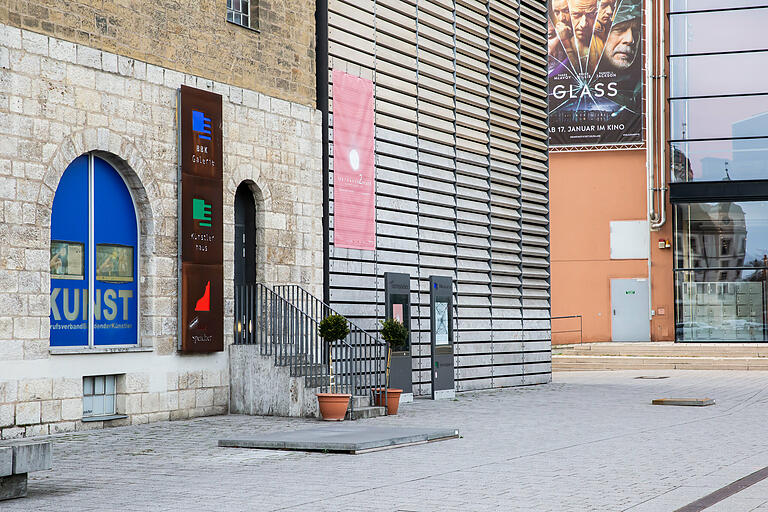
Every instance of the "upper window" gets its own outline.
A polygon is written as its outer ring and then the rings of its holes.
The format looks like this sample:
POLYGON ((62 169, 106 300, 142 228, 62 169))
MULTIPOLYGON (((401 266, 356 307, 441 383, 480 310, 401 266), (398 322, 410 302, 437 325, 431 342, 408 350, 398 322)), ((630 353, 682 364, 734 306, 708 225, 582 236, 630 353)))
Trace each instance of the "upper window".
POLYGON ((256 29, 258 28, 258 0, 227 0, 227 21, 243 26, 247 28, 256 29))
POLYGON ((50 299, 50 346, 101 346, 138 344, 138 289, 136 277, 138 273, 138 226, 134 204, 129 190, 120 174, 106 161, 94 155, 83 155, 72 162, 63 175, 56 191, 52 211, 50 257, 51 294, 50 299))
POLYGON ((707 181, 768 179, 768 75, 765 70, 768 65, 768 42, 762 29, 768 22, 768 1, 730 0, 726 2, 673 0, 670 15, 670 149, 673 181, 707 181))

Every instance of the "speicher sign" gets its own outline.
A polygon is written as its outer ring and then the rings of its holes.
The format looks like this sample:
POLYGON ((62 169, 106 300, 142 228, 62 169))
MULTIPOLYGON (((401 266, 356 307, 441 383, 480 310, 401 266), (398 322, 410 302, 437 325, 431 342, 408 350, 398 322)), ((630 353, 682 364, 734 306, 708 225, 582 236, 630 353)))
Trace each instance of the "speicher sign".
POLYGON ((223 245, 222 118, 222 99, 220 95, 186 86, 180 86, 178 113, 180 137, 179 207, 180 227, 179 235, 180 261, 180 351, 185 352, 211 352, 223 350, 223 245))

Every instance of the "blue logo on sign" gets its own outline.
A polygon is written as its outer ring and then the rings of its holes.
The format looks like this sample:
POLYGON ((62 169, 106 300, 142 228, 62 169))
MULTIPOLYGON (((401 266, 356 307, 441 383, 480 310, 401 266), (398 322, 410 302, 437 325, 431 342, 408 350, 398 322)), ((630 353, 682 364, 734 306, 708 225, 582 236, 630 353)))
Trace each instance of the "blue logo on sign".
POLYGON ((197 132, 200 139, 211 140, 211 118, 206 117, 204 113, 199 111, 193 110, 192 113, 192 128, 194 132, 197 132))

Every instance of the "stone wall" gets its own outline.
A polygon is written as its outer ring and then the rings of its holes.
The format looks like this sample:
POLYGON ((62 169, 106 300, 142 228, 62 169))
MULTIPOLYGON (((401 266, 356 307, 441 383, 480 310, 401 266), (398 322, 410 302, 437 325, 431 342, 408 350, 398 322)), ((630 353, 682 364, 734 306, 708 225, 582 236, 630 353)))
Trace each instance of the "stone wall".
POLYGON ((83 378, 43 378, 0 381, 0 439, 7 439, 123 425, 147 423, 156 421, 185 419, 193 417, 228 413, 229 388, 225 372, 201 370, 180 373, 166 372, 167 386, 165 391, 150 391, 150 375, 146 373, 133 373, 118 376, 116 399, 118 413, 129 417, 115 420, 82 422, 83 410, 83 378))
POLYGON ((305 376, 292 376, 289 366, 278 367, 274 364, 275 358, 271 355, 262 355, 258 345, 231 345, 229 349, 230 393, 230 409, 233 414, 266 415, 293 417, 319 417, 318 403, 315 394, 319 388, 307 387, 305 376))
POLYGON ((315 45, 314 2, 310 0, 271 0, 259 4, 258 31, 250 30, 226 21, 226 0, 210 0, 202 2, 158 2, 150 0, 132 0, 128 2, 105 2, 98 0, 77 0, 62 2, 47 0, 11 0, 0 3, 0 23, 22 28, 170 69, 224 82, 309 106, 315 106, 315 45))
POLYGON ((177 355, 177 194, 176 93, 182 83, 223 95, 225 332, 227 345, 232 342, 234 219, 234 195, 239 183, 248 182, 255 195, 260 223, 257 235, 260 280, 270 283, 299 283, 317 295, 322 289, 322 193, 320 112, 306 106, 51 37, 0 24, 0 240, 0 406, 0 437, 40 434, 65 428, 88 428, 75 419, 84 375, 116 374, 125 376, 119 404, 131 423, 216 413, 226 410, 228 376, 226 355, 186 356, 177 355), (140 348, 111 354, 99 349, 63 355, 49 349, 49 268, 51 206, 60 177, 71 161, 88 151, 98 151, 121 171, 132 191, 140 220, 141 271, 140 282, 140 348), (151 386, 134 385, 145 375, 151 386))

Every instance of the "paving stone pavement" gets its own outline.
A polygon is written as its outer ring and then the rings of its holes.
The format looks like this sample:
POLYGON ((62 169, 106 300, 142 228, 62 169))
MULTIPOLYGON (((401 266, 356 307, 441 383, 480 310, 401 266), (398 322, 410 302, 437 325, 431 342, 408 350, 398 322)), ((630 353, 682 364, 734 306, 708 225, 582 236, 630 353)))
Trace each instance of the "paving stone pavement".
MULTIPOLYGON (((51 436, 53 447, 53 470, 30 474, 28 498, 0 503, 1 511, 137 510, 144 511, 208 510, 373 511, 629 511, 633 512, 672 511, 761 468, 768 466, 768 372, 650 370, 634 371, 555 373, 553 384, 460 394, 457 399, 437 402, 419 400, 401 407, 399 416, 358 421, 357 424, 450 427, 461 429, 460 439, 358 455, 288 452, 217 447, 217 439, 250 432, 295 429, 317 424, 315 420, 238 416, 223 416, 51 436), (651 399, 663 397, 711 397, 718 403, 708 407, 652 406, 651 399), (636 379, 640 376, 669 376, 665 379, 636 379)), ((768 480, 763 481, 707 509, 713 511, 768 510, 768 480)))

